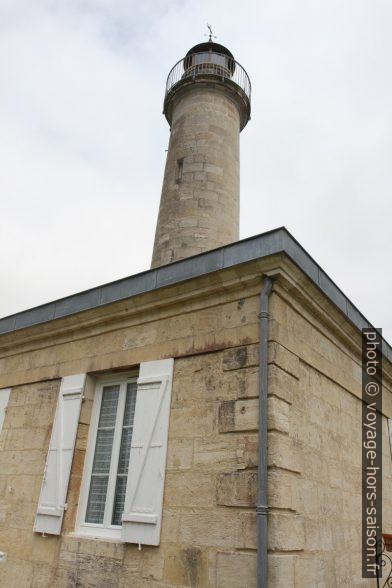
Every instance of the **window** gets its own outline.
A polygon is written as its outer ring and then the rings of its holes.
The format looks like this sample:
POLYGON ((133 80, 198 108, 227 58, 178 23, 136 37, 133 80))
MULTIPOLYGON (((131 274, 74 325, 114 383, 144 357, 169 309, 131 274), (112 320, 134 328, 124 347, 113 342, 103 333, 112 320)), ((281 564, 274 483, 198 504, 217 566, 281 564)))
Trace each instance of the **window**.
POLYGON ((80 505, 79 532, 116 538, 121 536, 121 530, 128 473, 137 394, 137 379, 133 376, 113 376, 109 379, 98 381, 96 391, 90 428, 89 443, 86 455, 86 463, 80 505))
POLYGON ((183 169, 183 163, 184 159, 182 158, 177 160, 176 170, 175 177, 175 183, 180 183, 182 179, 183 169))
POLYGON ((209 52, 207 53, 199 53, 193 55, 193 62, 195 65, 211 63, 224 67, 226 64, 227 57, 223 55, 215 53, 209 52))
POLYGON ((140 363, 139 378, 133 373, 118 373, 96 380, 84 374, 64 376, 61 381, 56 410, 34 525, 34 532, 60 535, 64 513, 67 508, 68 485, 71 472, 74 449, 78 431, 81 406, 85 389, 93 392, 93 404, 75 530, 76 534, 90 537, 119 539, 125 542, 146 545, 159 545, 160 537, 172 383, 174 362, 172 358, 140 363))

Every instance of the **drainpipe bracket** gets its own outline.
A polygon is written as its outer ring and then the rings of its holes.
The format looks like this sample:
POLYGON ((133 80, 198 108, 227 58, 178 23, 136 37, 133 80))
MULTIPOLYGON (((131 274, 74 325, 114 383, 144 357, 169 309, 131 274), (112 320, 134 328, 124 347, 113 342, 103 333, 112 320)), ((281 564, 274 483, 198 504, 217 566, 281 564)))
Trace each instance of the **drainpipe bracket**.
POLYGON ((258 317, 260 318, 264 318, 268 319, 270 315, 269 312, 266 311, 262 311, 258 313, 258 317))
POLYGON ((256 514, 261 515, 267 515, 269 510, 269 507, 265 505, 260 505, 256 507, 256 514))

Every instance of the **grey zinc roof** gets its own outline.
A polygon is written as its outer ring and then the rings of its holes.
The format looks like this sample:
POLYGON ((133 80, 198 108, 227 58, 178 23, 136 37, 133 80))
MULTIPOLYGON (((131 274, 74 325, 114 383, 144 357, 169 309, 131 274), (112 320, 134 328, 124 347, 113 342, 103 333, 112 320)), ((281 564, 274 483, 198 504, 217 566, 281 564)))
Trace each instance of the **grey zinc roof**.
MULTIPOLYGON (((350 320, 359 329, 373 326, 370 323, 290 233, 283 227, 252 237, 185 259, 100 286, 0 319, 0 335, 56 319, 124 299, 165 286, 174 284, 249 261, 284 252, 350 320)), ((392 363, 392 347, 383 339, 383 353, 392 363)))

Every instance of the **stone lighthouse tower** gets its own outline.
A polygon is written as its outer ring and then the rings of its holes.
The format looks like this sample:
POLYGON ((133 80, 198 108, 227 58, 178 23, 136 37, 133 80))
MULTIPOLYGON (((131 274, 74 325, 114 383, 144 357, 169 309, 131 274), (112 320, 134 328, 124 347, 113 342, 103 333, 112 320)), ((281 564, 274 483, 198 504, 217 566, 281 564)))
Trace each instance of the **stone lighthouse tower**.
POLYGON ((164 103, 164 113, 171 129, 152 259, 152 268, 215 248, 239 240, 239 134, 250 118, 250 96, 251 86, 247 73, 226 47, 213 42, 211 36, 209 41, 196 45, 170 71, 167 81, 164 103))

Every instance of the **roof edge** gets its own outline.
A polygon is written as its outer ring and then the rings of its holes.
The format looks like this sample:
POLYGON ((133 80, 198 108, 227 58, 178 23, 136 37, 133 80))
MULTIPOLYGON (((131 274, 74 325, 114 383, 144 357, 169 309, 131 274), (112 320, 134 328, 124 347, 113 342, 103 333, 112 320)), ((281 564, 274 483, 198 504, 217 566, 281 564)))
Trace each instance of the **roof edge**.
MULTIPOLYGON (((14 314, 0 319, 0 335, 48 322, 128 298, 166 286, 171 285, 260 258, 284 252, 343 313, 359 330, 374 327, 319 265, 285 227, 279 228, 206 252, 156 268, 152 269, 96 287, 47 303, 14 314)), ((392 348, 383 337, 383 354, 392 363, 392 348)))

